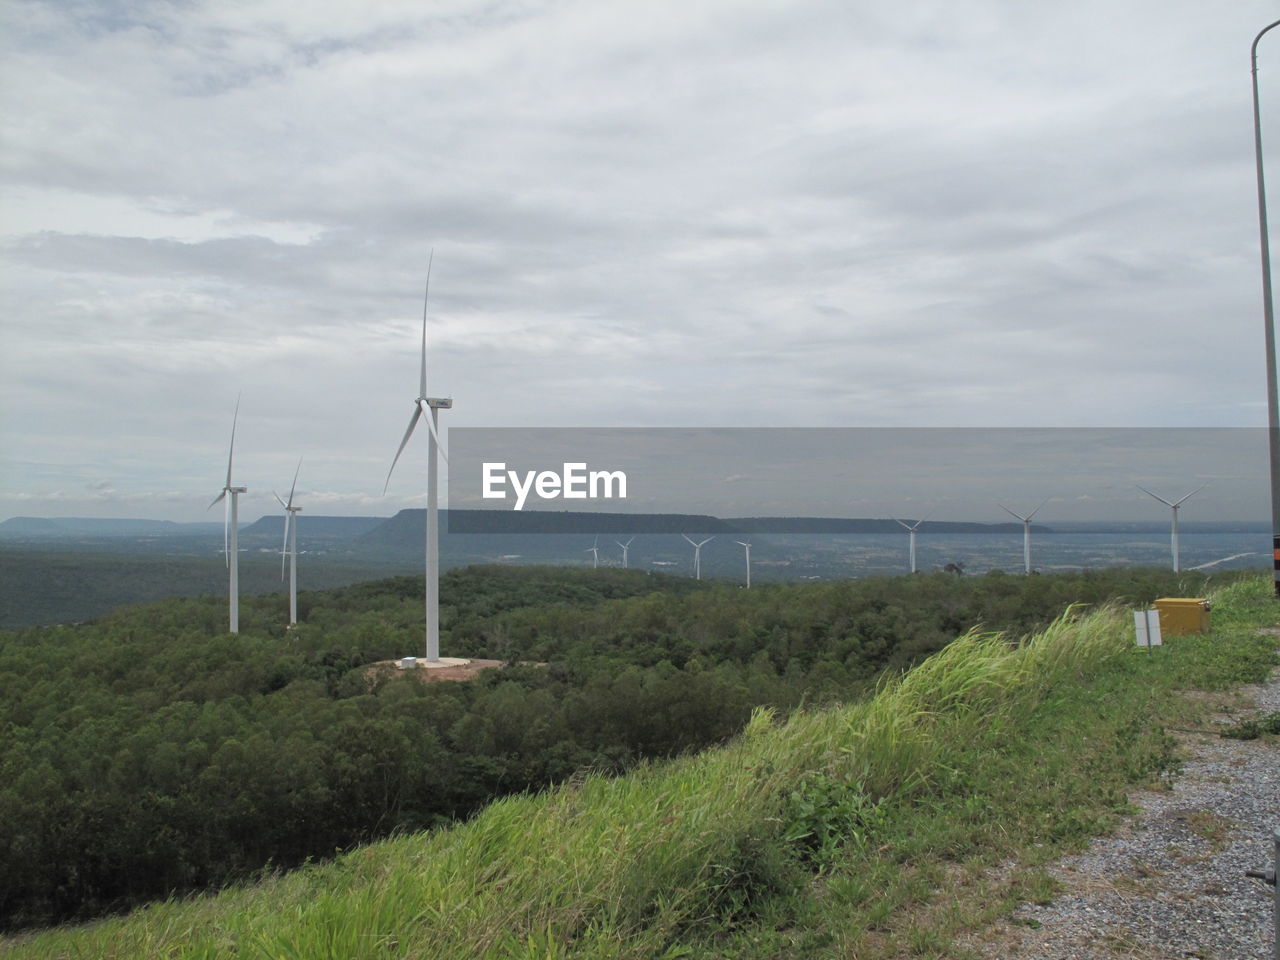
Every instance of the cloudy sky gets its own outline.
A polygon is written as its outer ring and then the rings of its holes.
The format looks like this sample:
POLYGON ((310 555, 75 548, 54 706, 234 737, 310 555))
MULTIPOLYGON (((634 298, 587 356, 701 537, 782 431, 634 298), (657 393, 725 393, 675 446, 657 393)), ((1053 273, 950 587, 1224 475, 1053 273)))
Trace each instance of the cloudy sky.
MULTIPOLYGON (((201 518, 223 483, 232 412, 242 392, 235 474, 248 520, 270 509, 304 456, 298 497, 309 513, 386 515, 422 502, 425 436, 407 452, 384 498, 381 487, 416 396, 423 281, 432 249, 429 390, 456 399, 445 426, 1023 426, 1156 427, 1266 424, 1248 52, 1253 36, 1278 14, 1273 0, 1085 0, 1065 5, 1002 0, 645 0, 376 0, 369 2, 3 0, 0 4, 0 515, 201 518)), ((1280 152, 1280 29, 1262 42, 1264 125, 1280 152)))

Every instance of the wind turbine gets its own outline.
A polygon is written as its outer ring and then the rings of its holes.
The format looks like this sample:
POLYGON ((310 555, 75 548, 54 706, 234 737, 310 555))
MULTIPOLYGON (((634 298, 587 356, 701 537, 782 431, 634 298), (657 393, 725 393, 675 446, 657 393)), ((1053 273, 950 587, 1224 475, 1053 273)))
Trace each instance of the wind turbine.
POLYGON ((1205 488, 1209 484, 1207 482, 1175 502, 1171 502, 1146 489, 1140 485, 1134 484, 1142 491, 1170 507, 1172 513, 1171 534, 1172 568, 1174 572, 1180 572, 1180 551, 1179 542, 1178 511, 1181 504, 1205 488))
POLYGON ((750 542, 734 541, 745 548, 746 568, 746 588, 750 590, 751 582, 751 567, 750 554, 751 546, 750 542))
POLYGON ((424 297, 419 392, 414 402, 414 411, 384 484, 385 495, 392 473, 418 422, 425 414, 429 430, 425 565, 426 662, 433 663, 439 662, 439 554, 438 531, 438 473, 437 452, 439 445, 437 417, 439 409, 452 409, 452 398, 427 397, 426 358, 426 325, 430 275, 433 252, 429 261, 424 297))
POLYGON ((593 554, 593 569, 597 569, 599 563, 598 536, 597 536, 592 548, 588 548, 584 551, 593 554))
POLYGON ((911 525, 900 519, 896 518, 894 519, 909 532, 909 553, 910 571, 913 575, 917 572, 916 553, 916 539, 917 531, 921 524, 931 516, 933 511, 911 525))
POLYGON ((224 548, 229 574, 229 633, 238 634, 238 495, 247 491, 246 487, 232 486, 232 466, 234 451, 234 443, 240 399, 238 395, 235 409, 229 451, 226 481, 220 494, 211 503, 207 509, 226 499, 227 503, 224 519, 224 548))
POLYGON ((695 573, 695 578, 700 581, 700 553, 701 547, 710 541, 714 536, 699 542, 694 541, 686 535, 682 534, 685 540, 695 547, 694 559, 695 573))
POLYGON ((284 521, 284 539, 282 545, 282 580, 284 577, 286 556, 289 560, 290 602, 290 625, 297 625, 297 581, 296 572, 297 554, 296 533, 297 521, 296 514, 303 509, 299 506, 294 506, 293 502, 297 479, 302 461, 300 457, 287 502, 280 498, 273 490, 273 495, 285 510, 284 521))
POLYGON ((635 537, 634 536, 625 543, 615 540, 615 542, 622 550, 622 556, 624 569, 629 568, 628 553, 630 544, 634 541, 635 537))
POLYGON ((997 504, 1012 516, 1022 521, 1024 526, 1024 567, 1026 575, 1030 575, 1032 571, 1031 560, 1031 520, 1048 501, 1047 497, 1038 507, 1025 517, 1013 512, 1002 504, 997 504))

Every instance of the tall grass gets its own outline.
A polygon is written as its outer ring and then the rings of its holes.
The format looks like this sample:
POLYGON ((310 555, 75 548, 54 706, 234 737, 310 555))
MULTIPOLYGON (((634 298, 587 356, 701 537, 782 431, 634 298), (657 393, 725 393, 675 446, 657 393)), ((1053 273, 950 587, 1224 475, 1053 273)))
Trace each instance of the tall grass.
MULTIPOLYGON (((10 947, 12 957, 175 958, 451 958, 672 957, 688 955, 708 919, 740 925, 779 892, 802 886, 786 818, 797 791, 815 778, 846 785, 864 800, 910 806, 943 793, 956 778, 954 758, 974 744, 1020 726, 1047 699, 1123 662, 1125 669, 1157 670, 1134 657, 1128 615, 1115 609, 1071 610, 1041 634, 1020 640, 971 632, 909 672, 884 680, 872 698, 846 707, 796 713, 781 723, 767 711, 758 712, 742 734, 725 748, 642 768, 623 778, 585 775, 541 795, 501 799, 465 825, 370 845, 328 863, 212 896, 162 904, 83 928, 49 932, 10 947)), ((1218 599, 1224 620, 1257 618, 1249 585, 1218 599)))

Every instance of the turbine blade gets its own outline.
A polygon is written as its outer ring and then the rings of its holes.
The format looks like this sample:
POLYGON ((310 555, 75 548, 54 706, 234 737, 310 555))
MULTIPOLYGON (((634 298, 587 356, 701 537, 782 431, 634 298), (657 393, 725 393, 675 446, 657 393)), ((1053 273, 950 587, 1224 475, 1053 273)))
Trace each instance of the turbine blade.
POLYGON ((227 567, 230 568, 230 549, 229 545, 230 513, 231 502, 228 498, 224 512, 224 555, 227 567))
POLYGON ((226 487, 222 492, 212 501, 206 509, 208 510, 221 501, 226 497, 227 493, 226 487))
POLYGON ((1203 490, 1208 485, 1207 481, 1198 488, 1185 496, 1170 506, 1177 506, 1184 502, 1197 493, 1203 490))
POLYGON ((434 410, 427 415, 427 421, 430 432, 436 443, 437 451, 447 464, 449 459, 443 443, 439 435, 435 421, 434 410))
POLYGON ((234 444, 236 428, 238 420, 238 410, 240 403, 240 394, 238 394, 235 410, 233 417, 233 426, 229 450, 226 486, 229 487, 232 485, 232 464, 234 452, 234 444))
POLYGON ((690 538, 686 535, 682 533, 682 537, 687 540, 686 541, 692 545, 697 546, 697 544, 690 538))
POLYGON ((906 529, 911 530, 914 529, 904 521, 900 519, 895 517, 894 520, 906 529))
POLYGON ((419 419, 422 415, 422 409, 420 405, 415 404, 415 409, 401 443, 394 458, 385 483, 383 493, 386 493, 392 473, 400 455, 402 454, 419 419))
POLYGON ((303 459, 300 457, 298 464, 295 470, 295 476, 290 491, 288 502, 285 508, 291 508, 293 504, 293 500, 296 487, 296 482, 300 471, 300 467, 303 459))
POLYGON ((287 554, 290 521, 292 517, 292 513, 286 509, 284 516, 284 537, 282 547, 281 579, 283 580, 285 576, 285 562, 287 554))
POLYGON ((1050 498, 1045 498, 1037 508, 1031 512, 1026 519, 1026 522, 1029 522, 1039 510, 1043 508, 1047 503, 1050 498))
POLYGON ((427 308, 429 297, 429 287, 431 268, 433 260, 434 249, 432 248, 429 258, 428 270, 424 292, 424 300, 421 353, 420 384, 419 398, 426 398, 426 342, 427 308))
POLYGON ((1138 484, 1135 484, 1136 487, 1159 501, 1170 507, 1175 505, 1138 484))
POLYGON ((1027 519, 1015 513, 1011 510, 1002 504, 997 504, 999 506, 1012 516, 1021 521, 1026 523, 1027 519))
POLYGON ((273 490, 272 492, 274 497, 281 506, 284 509, 288 510, 289 506, 283 499, 279 497, 278 493, 273 490))

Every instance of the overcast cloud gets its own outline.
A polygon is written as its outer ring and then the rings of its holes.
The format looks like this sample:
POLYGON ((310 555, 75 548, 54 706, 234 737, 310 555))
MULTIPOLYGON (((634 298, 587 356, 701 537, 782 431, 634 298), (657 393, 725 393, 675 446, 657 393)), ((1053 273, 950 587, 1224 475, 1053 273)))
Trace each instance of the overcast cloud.
MULTIPOLYGON (((443 426, 1264 426, 1265 396, 1248 54, 1251 38, 1278 14, 1273 0, 1080 2, 842 0, 315 2, 4 2, 0 3, 0 297, 0 515, 86 515, 200 519, 222 483, 233 406, 243 390, 235 479, 249 488, 240 516, 265 513, 303 455, 298 498, 309 512, 387 514, 422 501, 425 435, 405 455, 385 499, 381 487, 416 393, 422 286, 431 249, 430 391, 456 399, 443 426)), ((1264 128, 1280 152, 1280 30, 1261 45, 1264 128)))

